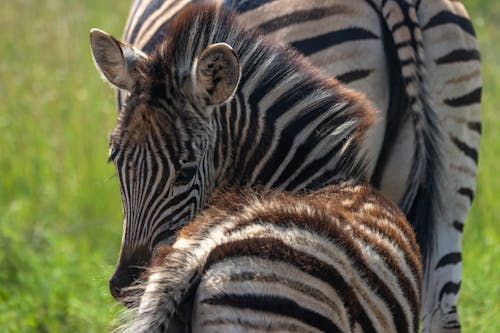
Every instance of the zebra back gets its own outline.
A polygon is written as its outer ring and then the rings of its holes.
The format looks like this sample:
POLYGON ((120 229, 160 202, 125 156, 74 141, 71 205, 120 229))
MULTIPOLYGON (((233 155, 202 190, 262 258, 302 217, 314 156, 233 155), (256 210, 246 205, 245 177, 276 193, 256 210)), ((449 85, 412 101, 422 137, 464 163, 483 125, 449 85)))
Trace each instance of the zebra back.
POLYGON ((344 183, 308 193, 294 194, 274 191, 232 192, 218 192, 211 200, 212 205, 182 230, 173 246, 163 248, 155 257, 137 294, 131 301, 136 304, 137 317, 124 329, 129 332, 167 331, 180 307, 193 309, 183 321, 195 332, 232 332, 269 331, 292 332, 418 332, 420 300, 421 265, 418 247, 411 228, 401 212, 393 203, 368 187, 344 183))

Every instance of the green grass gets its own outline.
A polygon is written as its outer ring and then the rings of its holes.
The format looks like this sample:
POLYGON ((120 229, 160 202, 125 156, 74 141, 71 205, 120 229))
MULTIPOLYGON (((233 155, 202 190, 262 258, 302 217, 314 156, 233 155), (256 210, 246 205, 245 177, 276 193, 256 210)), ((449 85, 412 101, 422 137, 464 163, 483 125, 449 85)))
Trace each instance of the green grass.
POLYGON ((498 223, 500 219, 500 179, 499 175, 500 137, 500 114, 498 110, 500 98, 500 32, 497 27, 500 20, 500 2, 492 0, 465 0, 466 4, 474 24, 481 48, 483 65, 483 99, 482 110, 483 132, 480 149, 477 191, 474 203, 465 228, 463 242, 463 278, 460 302, 460 310, 464 332, 500 332, 500 227, 498 223))
POLYGON ((0 39, 0 263, 0 332, 103 332, 108 330, 119 308, 108 293, 107 281, 112 272, 119 248, 121 228, 121 207, 118 187, 112 166, 107 164, 107 133, 113 127, 116 115, 113 91, 99 80, 90 56, 88 34, 91 27, 103 27, 120 36, 128 11, 129 1, 124 1, 117 7, 104 1, 36 1, 16 0, 4 2, 0 5, 0 25, 2 32, 0 39))
MULTIPOLYGON (((117 180, 112 166, 107 163, 107 133, 115 124, 114 92, 99 80, 90 57, 88 32, 91 27, 99 27, 119 36, 127 15, 130 1, 117 1, 113 5, 103 1, 49 0, 45 1, 7 0, 0 5, 0 172, 0 332, 109 332, 119 308, 108 293, 107 280, 111 274, 118 252, 121 233, 121 208, 117 180)), ((460 309, 465 332, 500 332, 500 267, 499 196, 500 180, 496 157, 500 155, 500 114, 495 108, 500 102, 500 32, 496 23, 500 22, 500 2, 491 0, 468 0, 467 4, 480 39, 484 64, 484 123, 477 196, 465 230, 464 243, 464 281, 462 287, 460 309)))

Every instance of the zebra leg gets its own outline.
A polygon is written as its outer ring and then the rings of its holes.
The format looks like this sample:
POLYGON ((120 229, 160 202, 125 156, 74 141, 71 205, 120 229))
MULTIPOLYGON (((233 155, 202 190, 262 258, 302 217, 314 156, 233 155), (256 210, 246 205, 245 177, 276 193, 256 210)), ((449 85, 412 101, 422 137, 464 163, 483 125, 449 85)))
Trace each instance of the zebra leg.
POLYGON ((460 332, 460 325, 457 308, 458 294, 461 282, 461 273, 462 269, 461 258, 461 234, 451 226, 441 222, 437 227, 437 235, 436 244, 428 269, 430 271, 427 277, 423 282, 423 289, 422 332, 460 332), (443 235, 447 235, 446 239, 443 235))

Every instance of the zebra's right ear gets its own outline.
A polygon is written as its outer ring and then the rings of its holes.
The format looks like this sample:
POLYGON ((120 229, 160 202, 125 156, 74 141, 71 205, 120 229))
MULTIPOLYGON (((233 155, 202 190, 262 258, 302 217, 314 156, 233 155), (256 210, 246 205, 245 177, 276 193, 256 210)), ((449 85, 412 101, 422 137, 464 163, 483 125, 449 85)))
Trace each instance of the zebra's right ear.
POLYGON ((126 45, 116 39, 109 34, 98 29, 92 29, 90 32, 90 41, 93 59, 98 70, 107 81, 116 87, 130 91, 133 85, 133 80, 132 75, 138 61, 147 57, 144 53, 135 48, 126 45))

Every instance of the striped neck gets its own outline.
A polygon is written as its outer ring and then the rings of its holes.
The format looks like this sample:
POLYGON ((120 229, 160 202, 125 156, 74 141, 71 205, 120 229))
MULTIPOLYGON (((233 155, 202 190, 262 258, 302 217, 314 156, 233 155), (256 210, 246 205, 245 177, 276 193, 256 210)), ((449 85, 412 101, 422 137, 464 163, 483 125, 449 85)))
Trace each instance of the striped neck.
POLYGON ((193 5, 182 11, 171 25, 172 31, 153 56, 158 61, 168 61, 173 71, 172 75, 173 85, 180 87, 196 61, 197 55, 209 45, 222 42, 231 45, 240 61, 242 75, 237 92, 233 99, 214 111, 213 123, 216 129, 215 148, 213 158, 217 185, 234 185, 274 187, 295 191, 307 188, 316 188, 341 179, 361 179, 365 178, 364 157, 360 147, 365 131, 373 122, 373 112, 365 98, 319 72, 300 55, 283 45, 263 39, 257 32, 244 29, 233 15, 216 5, 193 5))

